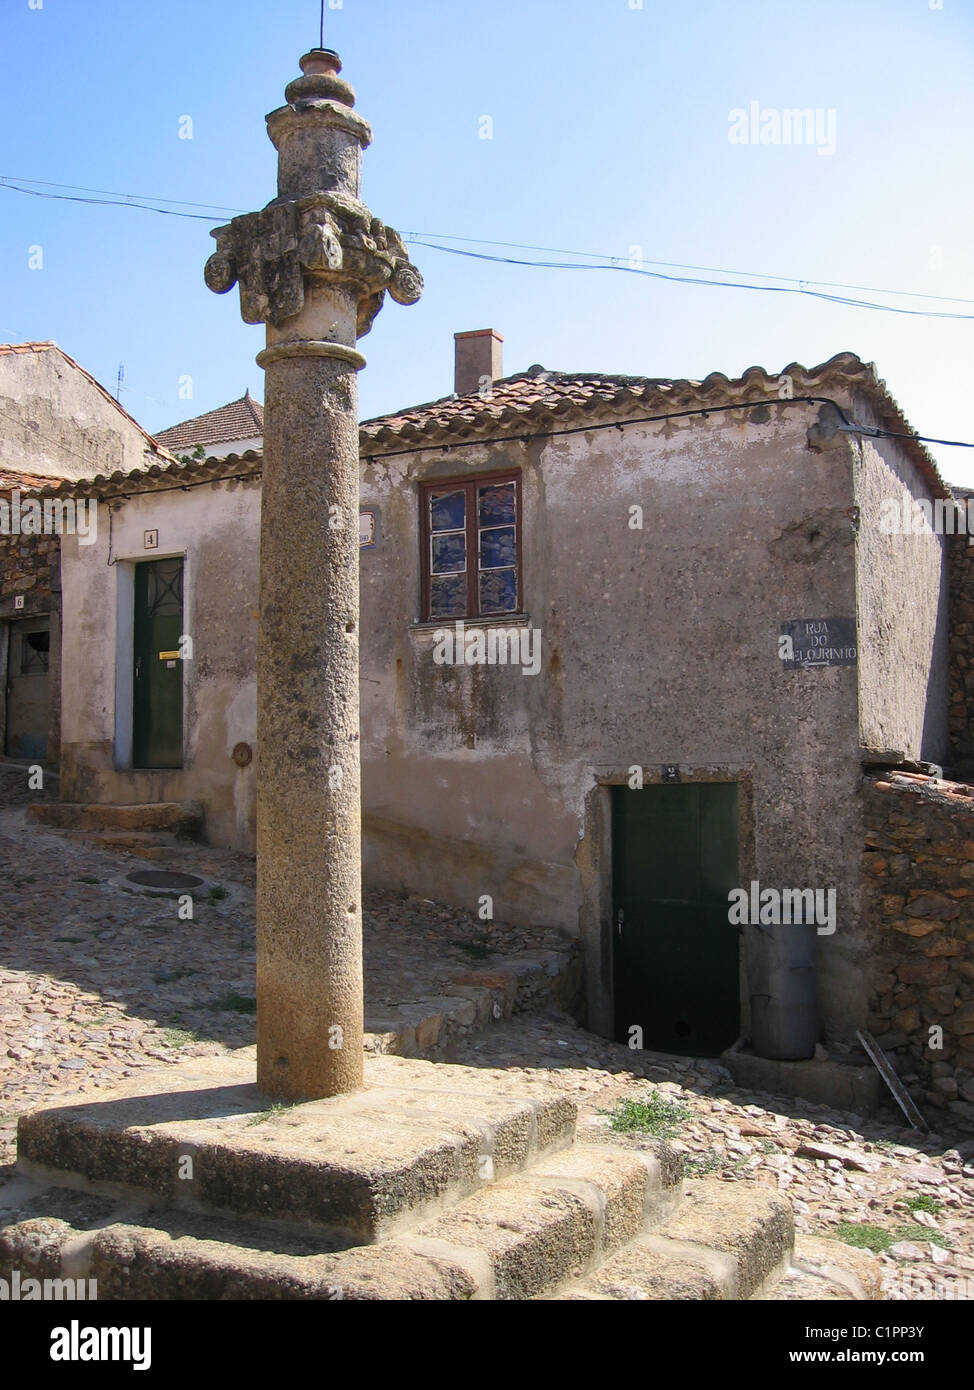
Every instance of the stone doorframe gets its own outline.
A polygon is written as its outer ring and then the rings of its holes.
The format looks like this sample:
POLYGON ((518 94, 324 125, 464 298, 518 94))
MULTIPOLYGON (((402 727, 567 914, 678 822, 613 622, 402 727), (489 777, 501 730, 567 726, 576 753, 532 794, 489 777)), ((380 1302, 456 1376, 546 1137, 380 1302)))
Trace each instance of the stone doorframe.
MULTIPOLYGON (((586 986, 586 1022, 588 1029, 605 1038, 614 1037, 613 967, 613 925, 611 787, 628 786, 634 765, 625 767, 592 767, 593 785, 584 799, 584 831, 576 852, 576 863, 581 877, 582 901, 579 911, 579 927, 584 950, 586 986)), ((750 770, 738 767, 696 767, 680 765, 675 779, 659 765, 642 766, 643 786, 666 785, 676 780, 683 783, 736 783, 738 788, 738 840, 741 885, 757 878, 753 781, 750 770)), ((745 952, 741 948, 739 977, 741 1036, 750 1036, 750 1011, 745 966, 745 952)))
POLYGON ((184 681, 183 696, 183 763, 180 769, 141 769, 133 767, 134 717, 134 635, 135 613, 135 570, 139 563, 178 558, 183 565, 183 631, 192 635, 191 614, 194 610, 190 603, 194 600, 195 566, 188 548, 116 555, 113 562, 116 572, 115 644, 115 696, 113 742, 114 772, 136 772, 141 776, 153 777, 183 771, 188 766, 188 735, 186 725, 187 694, 184 681))

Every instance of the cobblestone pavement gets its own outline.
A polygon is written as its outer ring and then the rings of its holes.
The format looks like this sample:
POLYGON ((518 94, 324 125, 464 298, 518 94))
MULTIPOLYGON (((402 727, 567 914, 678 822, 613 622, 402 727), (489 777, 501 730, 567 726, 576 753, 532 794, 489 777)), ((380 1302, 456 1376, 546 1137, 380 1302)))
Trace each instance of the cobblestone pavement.
MULTIPOLYGON (((457 1062, 520 1072, 573 1095, 580 1107, 581 1137, 640 1145, 641 1132, 615 1133, 609 1116, 622 1101, 655 1098, 679 1107, 669 1118, 671 1138, 684 1152, 690 1173, 771 1184, 790 1197, 799 1230, 820 1235, 843 1234, 889 1247, 881 1256, 889 1298, 974 1297, 974 1143, 900 1129, 892 1112, 884 1124, 798 1102, 741 1091, 717 1062, 639 1054, 578 1029, 565 1015, 547 1011, 546 984, 571 961, 558 932, 530 932, 477 921, 470 913, 374 894, 366 903, 367 1011, 377 1019, 442 1020, 451 1006, 488 996, 492 1007, 448 1033, 457 1062), (510 1017, 514 983, 538 1009, 510 1017)), ((0 813, 0 1165, 12 1160, 16 1116, 68 1092, 96 1092, 141 1069, 251 1044, 254 1038, 253 861, 210 849, 189 846, 166 866, 85 844, 25 823, 23 796, 15 795, 0 813), (125 891, 118 880, 132 869, 171 867, 204 877, 207 891, 195 898, 193 921, 180 920, 174 898, 148 898, 125 891)))
MULTIPOLYGON (((67 1089, 101 1090, 145 1067, 248 1045, 255 1041, 255 979, 254 860, 193 844, 176 850, 171 861, 159 862, 96 847, 28 823, 21 775, 6 774, 15 784, 13 803, 0 808, 0 1162, 11 1141, 17 1114, 67 1089), (169 869, 202 877, 203 888, 193 890, 192 920, 181 919, 179 897, 141 896, 120 882, 131 871, 169 869)), ((577 947, 556 930, 530 931, 478 920, 474 914, 377 892, 366 896, 363 913, 368 1043, 371 1049, 435 1055, 470 1031, 580 979, 577 947)))

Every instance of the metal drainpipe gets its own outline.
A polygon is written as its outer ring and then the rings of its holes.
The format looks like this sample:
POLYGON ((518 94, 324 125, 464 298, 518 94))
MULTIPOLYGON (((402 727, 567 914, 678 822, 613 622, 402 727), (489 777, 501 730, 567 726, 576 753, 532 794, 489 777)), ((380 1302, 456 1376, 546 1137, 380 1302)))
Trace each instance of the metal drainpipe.
POLYGON ((817 985, 817 927, 813 924, 768 927, 754 924, 752 929, 761 935, 752 939, 754 986, 750 992, 752 1047, 756 1055, 773 1060, 803 1060, 813 1057, 818 1037, 817 985))

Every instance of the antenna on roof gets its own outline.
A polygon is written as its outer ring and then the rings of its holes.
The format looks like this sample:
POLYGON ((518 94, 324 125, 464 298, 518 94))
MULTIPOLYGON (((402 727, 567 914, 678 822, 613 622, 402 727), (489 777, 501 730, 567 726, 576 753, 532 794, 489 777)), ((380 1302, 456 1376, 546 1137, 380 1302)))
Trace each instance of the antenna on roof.
POLYGON ((120 363, 118 371, 117 383, 116 400, 120 402, 120 395, 124 379, 124 364, 120 363))
POLYGON ((320 34, 319 48, 324 49, 324 24, 325 4, 325 0, 321 0, 321 11, 320 34))

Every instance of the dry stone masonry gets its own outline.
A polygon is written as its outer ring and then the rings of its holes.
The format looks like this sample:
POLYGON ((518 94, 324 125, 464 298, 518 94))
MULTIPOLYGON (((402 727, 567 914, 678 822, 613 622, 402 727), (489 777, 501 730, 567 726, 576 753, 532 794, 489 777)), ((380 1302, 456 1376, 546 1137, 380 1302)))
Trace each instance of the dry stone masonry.
POLYGON ((897 1056, 897 1069, 905 1081, 914 1078, 913 1095, 934 1121, 939 1111, 947 1111, 952 1121, 974 1121, 974 788, 920 775, 893 772, 889 777, 864 780, 866 847, 863 858, 867 889, 864 902, 873 948, 874 988, 869 1025, 882 1045, 897 1056))

